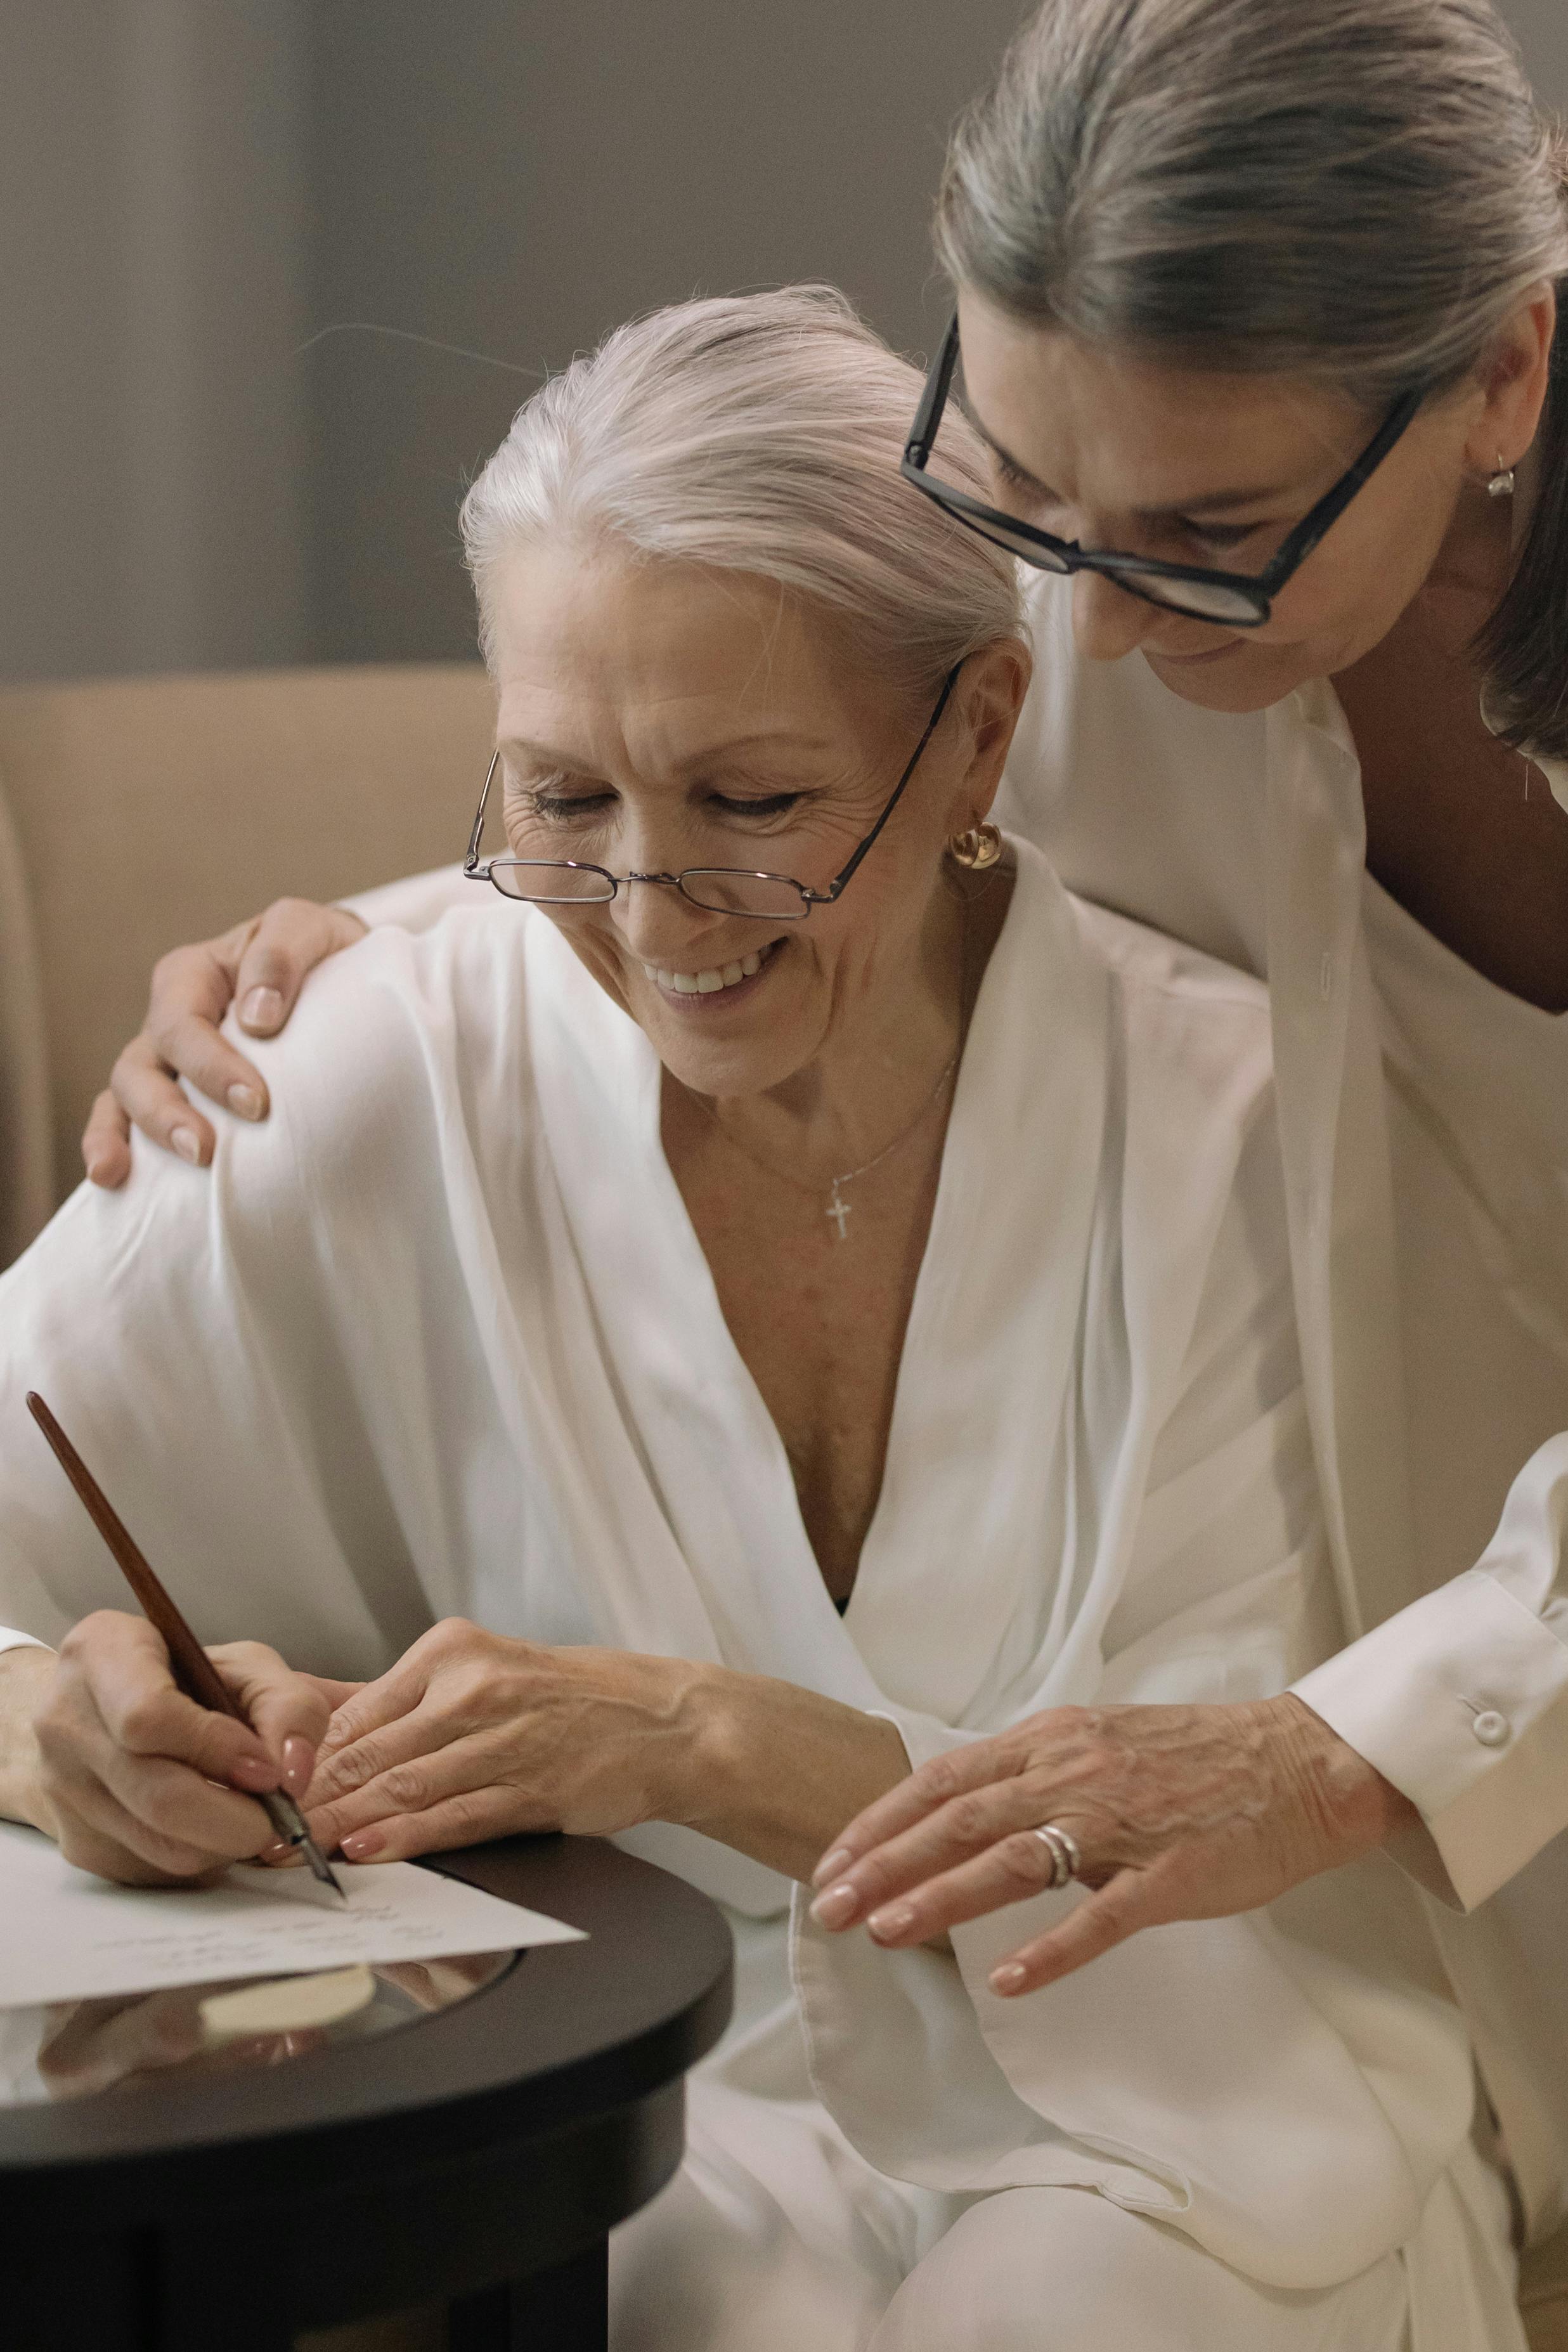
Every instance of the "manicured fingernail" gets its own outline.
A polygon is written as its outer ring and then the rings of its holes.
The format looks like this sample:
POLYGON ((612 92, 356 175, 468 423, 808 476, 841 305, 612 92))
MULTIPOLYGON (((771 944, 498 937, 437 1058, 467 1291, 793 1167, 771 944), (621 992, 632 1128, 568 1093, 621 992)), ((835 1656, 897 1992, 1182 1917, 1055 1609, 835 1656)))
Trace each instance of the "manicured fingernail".
POLYGON ((241 1023, 246 1028, 269 1031, 275 1029, 282 1020, 283 1003, 280 992, 272 987, 256 986, 246 995, 241 1010, 241 1023))
POLYGON ((262 1098, 256 1089, 243 1083, 235 1083, 228 1088, 226 1098, 229 1108, 237 1115, 248 1120, 258 1120, 262 1115, 262 1098))
POLYGON ((184 1125, 172 1129, 170 1139, 173 1151, 184 1160, 192 1165, 200 1164, 201 1144, 199 1137, 193 1129, 184 1125))
POLYGON ((1017 1990, 1024 1981, 1027 1970, 1019 1963, 1006 1963, 993 1969, 988 1979, 989 1987, 997 1993, 1004 1996, 1017 1990))
POLYGON ((857 1890, 846 1882, 831 1887, 820 1895, 810 1906, 812 1916, 822 1926, 834 1928, 846 1925, 852 1919, 858 1906, 857 1890))
POLYGON ((340 1851, 346 1858, 351 1861, 361 1861, 372 1858, 384 1845, 384 1835, 379 1831, 372 1828, 351 1833, 340 1841, 340 1851))
POLYGON ((109 1163, 99 1159, 87 1162, 87 1173, 89 1181, 97 1184, 102 1183, 108 1172, 109 1163))
POLYGON ((303 1795, 309 1785, 314 1770, 315 1752, 310 1744, 303 1736, 294 1735, 286 1738, 283 1748, 283 1781, 290 1794, 298 1798, 303 1795))
POLYGON ((868 1918, 867 1927, 873 1938, 880 1941, 892 1939, 905 1934, 915 1924, 915 1915, 908 1906, 896 1905, 878 1910, 868 1918))
POLYGON ((267 1790, 277 1787, 277 1776, 276 1768, 267 1759, 246 1755, 240 1758, 232 1768, 232 1779, 254 1789, 267 1790))
POLYGON ((287 1841, 280 1839, 274 1841, 260 1850, 256 1859, 261 1864, 275 1866, 293 1858, 293 1850, 287 1841))
POLYGON ((819 1863, 812 1877, 812 1885, 819 1886, 836 1876, 848 1866, 853 1858, 849 1849, 841 1847, 832 1850, 819 1863))

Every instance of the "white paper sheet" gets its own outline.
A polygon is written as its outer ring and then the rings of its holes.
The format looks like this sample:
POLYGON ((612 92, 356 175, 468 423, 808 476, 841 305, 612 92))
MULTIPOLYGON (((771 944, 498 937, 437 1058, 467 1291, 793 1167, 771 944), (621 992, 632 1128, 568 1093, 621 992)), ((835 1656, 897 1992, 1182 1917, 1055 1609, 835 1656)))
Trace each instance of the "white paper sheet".
POLYGON ((332 1864, 348 1894, 345 1904, 300 1868, 283 1871, 241 1865, 207 1888, 148 1890, 120 1887, 70 1866, 40 1832, 0 1822, 0 2008, 141 1991, 218 1979, 480 1953, 580 1939, 580 1930, 407 1864, 332 1864))

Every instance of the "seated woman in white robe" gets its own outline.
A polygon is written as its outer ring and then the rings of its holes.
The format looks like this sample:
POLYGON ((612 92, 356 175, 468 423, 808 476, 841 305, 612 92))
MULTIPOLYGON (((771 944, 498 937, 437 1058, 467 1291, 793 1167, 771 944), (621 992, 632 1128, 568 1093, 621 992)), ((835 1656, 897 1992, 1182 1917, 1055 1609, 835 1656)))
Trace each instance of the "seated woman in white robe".
POLYGON ((1293 1336, 1262 990, 1251 980, 1067 897, 1037 851, 1000 842, 985 822, 1029 677, 1009 562, 888 478, 917 383, 831 297, 800 292, 681 308, 625 330, 528 404, 464 509, 499 717, 490 793, 507 845, 470 864, 504 894, 416 939, 387 929, 330 963, 267 1061, 277 1108, 265 1128, 227 1123, 213 1176, 145 1151, 124 1193, 79 1192, 0 1286, 0 1804, 111 1876, 184 1876, 267 1844, 252 1790, 287 1778, 323 1841, 368 1861, 542 1826, 624 1834, 731 1904, 743 1962, 737 2026, 693 2084, 688 2161, 615 2250, 615 2344, 694 2352, 1005 2352, 1197 2345, 1243 2352, 1473 2352, 1519 2345, 1502 2179, 1475 2143, 1471 2050, 1408 1884, 1379 1852, 1244 1916, 1157 1929, 1031 2001, 1003 2000, 987 1973, 1015 1922, 985 1919, 913 1953, 824 1935, 791 1895, 843 1822, 928 1756, 1050 1705, 1219 1703, 1281 1776, 1298 1764, 1287 1685, 1338 1646, 1293 1336), (256 1738, 184 1702, 21 1404, 44 1391, 248 1700, 256 1738))

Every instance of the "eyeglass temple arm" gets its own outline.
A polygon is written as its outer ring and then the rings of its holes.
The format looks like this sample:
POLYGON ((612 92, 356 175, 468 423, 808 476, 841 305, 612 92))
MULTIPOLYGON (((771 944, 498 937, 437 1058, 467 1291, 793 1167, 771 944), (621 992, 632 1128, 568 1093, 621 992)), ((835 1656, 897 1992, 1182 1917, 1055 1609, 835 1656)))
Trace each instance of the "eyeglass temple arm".
POLYGON ((500 755, 498 750, 493 755, 485 781, 463 870, 465 877, 471 878, 484 878, 479 866, 478 854, 491 784, 500 755))
POLYGON ((958 355, 958 319, 956 311, 950 320, 938 357, 928 376, 904 451, 904 460, 923 468, 928 459, 939 420, 946 402, 958 355))
POLYGON ((810 903, 832 903, 839 898, 885 826, 914 774, 923 754, 946 709, 963 666, 961 661, 949 671, 937 701, 924 731, 898 782, 873 828, 824 892, 801 891, 810 903))
POLYGON ((1259 579, 1266 593, 1271 578, 1290 573, 1311 554, 1410 425, 1425 401, 1425 391, 1412 390, 1400 399, 1324 505, 1307 518, 1287 538, 1259 579))

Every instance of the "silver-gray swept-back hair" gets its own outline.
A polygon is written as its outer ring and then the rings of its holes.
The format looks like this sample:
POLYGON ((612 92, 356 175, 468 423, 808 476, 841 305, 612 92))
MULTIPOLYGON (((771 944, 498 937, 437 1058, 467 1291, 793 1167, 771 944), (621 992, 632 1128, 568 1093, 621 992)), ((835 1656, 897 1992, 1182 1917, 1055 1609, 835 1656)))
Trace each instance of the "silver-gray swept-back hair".
MULTIPOLYGON (((964 116, 952 141, 937 215, 937 247, 950 272, 1008 312, 1083 338, 1193 365, 1279 373, 1343 389, 1375 410, 1412 386, 1445 391, 1469 373, 1528 289, 1568 273, 1568 150, 1536 109, 1515 47, 1488 0, 1046 0, 1013 44, 996 86, 964 116)), ((1542 490, 1513 584, 1483 640, 1491 696, 1514 738, 1568 753, 1568 328, 1559 330, 1542 444, 1542 490)))
MULTIPOLYGON (((897 686, 925 694, 962 656, 1021 629, 1016 568, 1001 551, 956 525, 898 476, 898 463, 923 386, 917 371, 892 352, 833 289, 804 287, 674 305, 615 330, 597 349, 547 383, 524 406, 465 498, 461 519, 466 561, 476 584, 486 658, 493 652, 493 585, 497 562, 529 542, 611 543, 645 557, 680 560, 771 581, 838 623, 852 656, 897 686)), ((953 460, 970 487, 984 495, 987 465, 979 440, 966 427, 953 460)))

